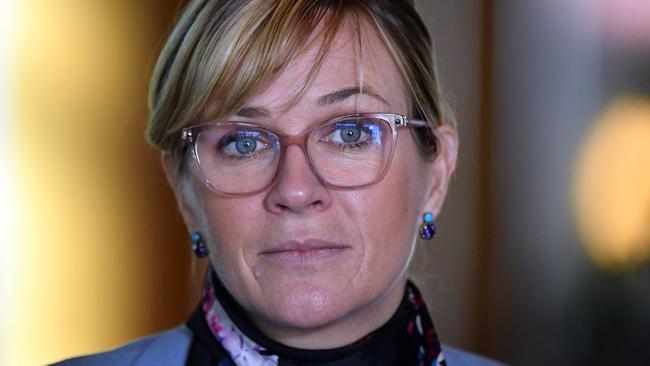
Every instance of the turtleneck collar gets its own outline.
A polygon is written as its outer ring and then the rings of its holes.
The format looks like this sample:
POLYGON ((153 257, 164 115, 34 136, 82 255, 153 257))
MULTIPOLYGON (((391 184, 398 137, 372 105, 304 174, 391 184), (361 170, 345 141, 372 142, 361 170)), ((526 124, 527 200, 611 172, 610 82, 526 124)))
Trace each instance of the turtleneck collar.
POLYGON ((241 307, 218 279, 214 271, 210 270, 207 277, 201 304, 191 317, 187 324, 194 334, 186 365, 197 365, 274 366, 346 366, 423 365, 432 366, 445 365, 438 338, 424 301, 417 288, 409 280, 404 295, 397 311, 384 325, 352 344, 334 349, 312 350, 299 349, 282 344, 270 338, 263 333, 250 321, 241 307))

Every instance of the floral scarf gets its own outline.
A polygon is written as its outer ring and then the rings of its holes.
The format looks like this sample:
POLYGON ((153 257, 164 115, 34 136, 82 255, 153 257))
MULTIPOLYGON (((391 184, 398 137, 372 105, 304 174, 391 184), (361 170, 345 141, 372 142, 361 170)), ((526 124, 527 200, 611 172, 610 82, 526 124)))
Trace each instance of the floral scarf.
POLYGON ((397 311, 386 324, 354 343, 337 349, 317 350, 306 350, 289 347, 267 337, 248 320, 243 310, 220 282, 212 269, 207 277, 201 304, 186 324, 195 333, 185 365, 252 366, 346 366, 383 365, 445 366, 446 364, 434 326, 422 297, 416 287, 409 280, 402 301, 397 311))

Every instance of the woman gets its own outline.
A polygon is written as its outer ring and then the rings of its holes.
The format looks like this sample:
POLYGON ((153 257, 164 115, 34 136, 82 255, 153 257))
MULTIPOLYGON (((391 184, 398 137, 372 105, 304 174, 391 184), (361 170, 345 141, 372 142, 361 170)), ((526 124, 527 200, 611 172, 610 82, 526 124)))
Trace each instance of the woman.
POLYGON ((141 340, 108 353, 68 361, 63 364, 264 365, 428 365, 492 363, 487 360, 445 347, 443 355, 433 324, 418 290, 405 276, 418 236, 431 240, 455 164, 458 143, 455 127, 446 120, 432 60, 429 35, 409 0, 194 0, 187 6, 159 58, 151 85, 149 140, 162 151, 162 165, 175 194, 197 257, 208 257, 211 264, 201 304, 185 326, 141 340))

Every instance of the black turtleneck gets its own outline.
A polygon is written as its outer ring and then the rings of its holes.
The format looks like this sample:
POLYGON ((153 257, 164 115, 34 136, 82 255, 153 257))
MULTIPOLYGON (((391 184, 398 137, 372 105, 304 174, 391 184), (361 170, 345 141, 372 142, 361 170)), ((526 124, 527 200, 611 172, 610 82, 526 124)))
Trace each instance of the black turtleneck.
MULTIPOLYGON (((242 308, 220 282, 214 271, 210 271, 211 281, 218 301, 237 328, 264 349, 265 354, 278 355, 278 366, 341 366, 430 365, 441 350, 430 316, 416 287, 409 280, 402 300, 396 313, 382 326, 361 339, 347 346, 333 349, 313 350, 300 349, 287 346, 271 339, 260 331, 250 320, 242 308)), ((192 331, 194 335, 187 358, 186 365, 200 366, 205 365, 217 365, 222 366, 235 365, 227 352, 214 336, 208 325, 201 303, 186 324, 192 331)))

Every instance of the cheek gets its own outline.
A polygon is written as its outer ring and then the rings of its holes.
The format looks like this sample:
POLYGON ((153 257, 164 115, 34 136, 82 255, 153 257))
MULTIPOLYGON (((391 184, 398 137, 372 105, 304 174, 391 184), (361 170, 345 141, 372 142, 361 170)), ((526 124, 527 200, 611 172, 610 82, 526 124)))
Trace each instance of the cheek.
POLYGON ((412 232, 423 205, 425 196, 424 192, 426 187, 424 167, 412 137, 405 130, 399 136, 398 142, 389 171, 382 182, 383 186, 378 188, 377 196, 379 201, 383 203, 382 211, 385 215, 386 228, 383 230, 393 230, 399 232, 412 232))
MULTIPOLYGON (((233 239, 239 237, 244 233, 255 231, 255 220, 259 215, 259 206, 263 203, 249 199, 237 198, 233 199, 227 198, 223 199, 216 199, 208 203, 205 209, 205 224, 213 232, 224 239, 233 239)), ((221 240, 227 243, 231 240, 221 240)))
MULTIPOLYGON (((408 144, 398 144, 399 148, 396 152, 390 168, 385 178, 379 183, 364 190, 348 193, 347 201, 351 207, 348 214, 356 223, 361 236, 364 240, 364 265, 363 272, 372 275, 375 280, 389 281, 402 272, 406 265, 411 252, 424 199, 424 180, 421 170, 421 166, 415 147, 408 144)), ((408 134, 404 134, 406 138, 411 138, 408 134)))
POLYGON ((238 247, 237 242, 237 238, 244 238, 242 234, 254 230, 255 217, 259 215, 259 209, 262 203, 258 196, 228 197, 219 195, 211 191, 203 181, 198 178, 198 174, 196 174, 197 178, 193 182, 194 196, 194 211, 197 218, 200 229, 206 231, 205 236, 211 239, 209 244, 216 246, 218 250, 225 249, 232 247, 238 247))
POLYGON ((224 281, 236 281, 231 274, 236 273, 245 273, 245 252, 247 248, 242 242, 256 231, 256 217, 259 217, 259 207, 262 203, 255 200, 255 197, 233 198, 217 196, 210 191, 201 193, 202 198, 199 208, 199 214, 200 226, 207 241, 215 267, 224 281))

